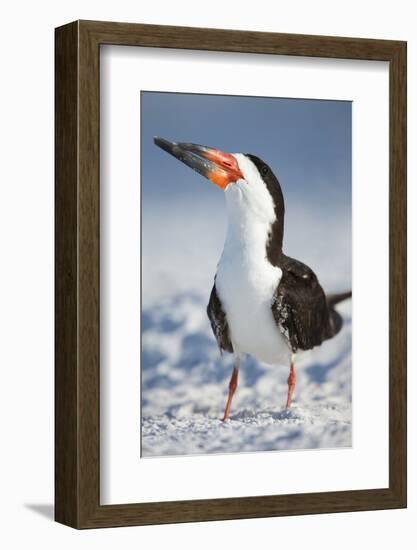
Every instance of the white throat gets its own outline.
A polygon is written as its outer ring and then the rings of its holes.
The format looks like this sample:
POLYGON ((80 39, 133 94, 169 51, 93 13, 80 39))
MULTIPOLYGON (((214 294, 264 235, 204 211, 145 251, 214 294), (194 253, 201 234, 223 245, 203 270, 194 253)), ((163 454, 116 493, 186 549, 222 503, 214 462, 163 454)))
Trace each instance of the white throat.
POLYGON ((229 185, 225 191, 228 217, 228 227, 223 252, 218 265, 216 277, 216 288, 227 318, 234 350, 236 354, 248 353, 260 360, 270 363, 288 361, 289 348, 276 326, 271 309, 271 303, 282 275, 281 269, 272 265, 267 258, 266 248, 272 223, 276 220, 273 201, 255 165, 245 155, 235 154, 245 179, 229 185))
POLYGON ((246 261, 257 262, 266 260, 266 247, 272 224, 275 220, 275 211, 273 201, 256 167, 249 158, 241 154, 235 154, 244 178, 228 186, 225 192, 228 220, 228 224, 224 252, 236 254, 239 249, 246 261))

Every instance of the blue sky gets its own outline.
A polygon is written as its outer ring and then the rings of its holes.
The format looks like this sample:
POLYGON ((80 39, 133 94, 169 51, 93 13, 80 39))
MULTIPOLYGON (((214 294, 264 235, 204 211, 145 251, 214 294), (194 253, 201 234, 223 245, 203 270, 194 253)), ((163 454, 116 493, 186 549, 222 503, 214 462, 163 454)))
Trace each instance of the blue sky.
POLYGON ((219 191, 187 167, 154 146, 152 136, 157 135, 173 141, 194 142, 218 148, 228 152, 239 152, 256 154, 269 164, 278 178, 288 199, 293 200, 294 196, 308 203, 326 201, 330 206, 350 208, 351 196, 351 102, 226 96, 148 92, 141 92, 142 110, 142 190, 144 200, 148 197, 164 199, 161 194, 166 193, 170 199, 184 195, 192 196, 198 201, 203 201, 219 191))
POLYGON ((142 282, 144 295, 158 296, 192 287, 198 291, 206 292, 211 283, 223 244, 226 222, 223 192, 219 188, 153 144, 154 135, 174 141, 192 142, 214 147, 230 153, 238 152, 255 154, 269 164, 280 182, 284 195, 286 209, 284 247, 286 253, 310 265, 317 273, 324 286, 332 290, 349 286, 351 277, 351 103, 342 101, 288 99, 149 92, 141 92, 141 180, 142 202, 142 282))

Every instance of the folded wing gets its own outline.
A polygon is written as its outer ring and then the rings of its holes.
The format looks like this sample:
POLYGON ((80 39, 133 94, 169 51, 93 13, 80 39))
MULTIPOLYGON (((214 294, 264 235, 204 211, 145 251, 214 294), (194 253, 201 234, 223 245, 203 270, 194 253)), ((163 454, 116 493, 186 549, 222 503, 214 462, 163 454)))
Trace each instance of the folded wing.
POLYGON ((287 340, 289 346, 293 352, 300 350, 309 350, 335 335, 340 329, 342 325, 342 320, 340 316, 328 303, 326 296, 313 271, 303 263, 283 255, 280 264, 282 271, 282 277, 274 295, 271 307, 274 318, 280 330, 287 340))
POLYGON ((215 283, 212 290, 207 308, 207 314, 209 318, 214 336, 221 351, 225 351, 233 353, 233 348, 230 336, 229 327, 227 321, 226 315, 224 311, 220 300, 217 293, 215 283))

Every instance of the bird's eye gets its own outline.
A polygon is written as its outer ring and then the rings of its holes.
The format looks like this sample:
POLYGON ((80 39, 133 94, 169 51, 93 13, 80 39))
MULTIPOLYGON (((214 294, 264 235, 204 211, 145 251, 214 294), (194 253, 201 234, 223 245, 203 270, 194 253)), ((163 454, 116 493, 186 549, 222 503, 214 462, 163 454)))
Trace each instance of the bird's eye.
POLYGON ((268 172, 268 167, 265 165, 263 165, 261 169, 261 173, 262 175, 266 175, 268 172))

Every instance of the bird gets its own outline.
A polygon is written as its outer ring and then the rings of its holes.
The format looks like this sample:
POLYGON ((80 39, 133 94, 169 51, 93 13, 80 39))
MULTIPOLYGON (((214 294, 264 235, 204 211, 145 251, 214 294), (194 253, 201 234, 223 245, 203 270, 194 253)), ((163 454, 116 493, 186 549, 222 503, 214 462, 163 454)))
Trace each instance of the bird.
POLYGON ((335 308, 337 304, 352 297, 352 291, 326 295, 314 271, 304 263, 286 255, 283 250, 285 204, 281 185, 269 165, 254 154, 228 153, 214 148, 196 144, 172 142, 160 137, 154 137, 156 145, 212 182, 224 192, 228 221, 224 246, 217 268, 207 308, 207 314, 220 351, 234 354, 234 365, 228 388, 228 395, 222 421, 230 418, 232 400, 237 388, 240 364, 243 357, 249 355, 262 362, 273 365, 286 365, 289 369, 286 408, 291 408, 296 386, 295 358, 297 353, 319 346, 339 333, 343 324, 342 318, 335 308))

